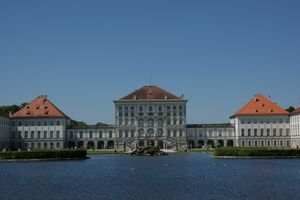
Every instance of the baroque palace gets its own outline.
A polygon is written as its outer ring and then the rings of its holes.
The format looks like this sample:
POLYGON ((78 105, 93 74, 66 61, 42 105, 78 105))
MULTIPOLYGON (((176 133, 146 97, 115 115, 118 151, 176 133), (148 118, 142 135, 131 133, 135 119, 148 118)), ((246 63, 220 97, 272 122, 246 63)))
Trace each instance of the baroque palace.
POLYGON ((158 146, 163 149, 176 149, 230 146, 255 147, 287 147, 298 148, 300 144, 300 107, 290 114, 267 97, 257 94, 245 105, 230 117, 230 123, 218 124, 186 124, 186 105, 188 101, 182 96, 177 96, 157 86, 145 86, 120 99, 114 101, 115 107, 115 124, 98 126, 94 125, 75 126, 70 124, 71 120, 45 96, 39 96, 15 113, 9 116, 0 113, 0 149, 52 149, 84 147, 90 149, 114 149, 118 151, 130 151, 139 147, 158 146))

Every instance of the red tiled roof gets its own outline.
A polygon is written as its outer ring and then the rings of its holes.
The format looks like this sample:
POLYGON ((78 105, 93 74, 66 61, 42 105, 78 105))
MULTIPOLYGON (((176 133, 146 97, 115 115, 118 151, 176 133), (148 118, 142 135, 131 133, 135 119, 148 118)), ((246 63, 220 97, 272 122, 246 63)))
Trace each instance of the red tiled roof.
POLYGON ((262 95, 258 94, 252 99, 243 107, 237 112, 232 116, 245 115, 288 115, 289 113, 281 107, 267 98, 262 95))
POLYGON ((300 107, 298 108, 297 108, 290 114, 293 115, 300 114, 300 107))
POLYGON ((57 108, 53 103, 44 96, 38 96, 31 102, 27 105, 22 108, 18 111, 14 113, 12 117, 15 118, 26 118, 44 117, 50 117, 54 118, 67 117, 64 113, 57 108))
POLYGON ((128 95, 120 99, 123 100, 145 100, 164 99, 183 99, 179 97, 159 87, 155 86, 145 86, 141 88, 137 90, 136 90, 128 95))

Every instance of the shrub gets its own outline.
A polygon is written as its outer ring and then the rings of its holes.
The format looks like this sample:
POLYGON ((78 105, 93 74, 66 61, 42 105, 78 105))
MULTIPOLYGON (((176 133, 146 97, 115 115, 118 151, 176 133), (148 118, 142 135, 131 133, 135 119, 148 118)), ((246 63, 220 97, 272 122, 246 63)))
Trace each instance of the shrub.
POLYGON ((42 150, 22 151, 16 151, 0 152, 0 159, 74 159, 76 158, 81 159, 86 158, 87 154, 86 150, 78 149, 80 150, 42 150))
POLYGON ((215 149, 214 154, 214 156, 226 156, 245 157, 261 157, 259 156, 266 157, 300 157, 300 149, 287 149, 273 148, 253 147, 228 147, 226 148, 219 148, 215 149))

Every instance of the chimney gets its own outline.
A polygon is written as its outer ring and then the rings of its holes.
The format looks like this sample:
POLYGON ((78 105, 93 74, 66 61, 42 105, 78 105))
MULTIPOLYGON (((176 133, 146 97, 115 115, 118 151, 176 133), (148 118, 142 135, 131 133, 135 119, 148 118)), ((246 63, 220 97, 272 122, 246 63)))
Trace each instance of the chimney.
POLYGON ((9 118, 12 118, 12 111, 10 111, 9 114, 9 118))

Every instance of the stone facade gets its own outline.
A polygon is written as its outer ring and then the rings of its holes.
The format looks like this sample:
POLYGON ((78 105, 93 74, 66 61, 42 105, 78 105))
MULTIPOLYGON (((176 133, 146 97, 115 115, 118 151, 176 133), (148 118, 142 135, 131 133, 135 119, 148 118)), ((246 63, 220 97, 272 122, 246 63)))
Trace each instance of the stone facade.
POLYGON ((292 142, 291 144, 293 148, 299 148, 300 146, 300 107, 293 112, 291 114, 290 121, 291 137, 292 142))
POLYGON ((67 136, 66 141, 67 139, 67 148, 83 147, 89 149, 115 149, 116 135, 115 130, 116 132, 115 126, 109 125, 111 126, 92 126, 88 125, 86 126, 73 126, 68 128, 67 131, 67 136))
POLYGON ((37 148, 38 149, 53 149, 62 148, 65 146, 66 132, 66 128, 67 122, 66 118, 12 118, 11 135, 11 148, 16 149, 26 149, 28 148, 33 149, 37 148))
POLYGON ((178 97, 162 89, 155 86, 146 86, 121 99, 114 101, 115 105, 115 110, 117 134, 116 145, 117 150, 122 150, 126 151, 140 147, 153 146, 160 146, 161 148, 172 149, 178 149, 186 147, 186 106, 187 100, 182 97, 178 97))
POLYGON ((188 147, 191 148, 215 147, 220 147, 235 146, 234 142, 236 138, 234 125, 228 124, 188 124, 187 127, 187 137, 188 147))
POLYGON ((242 108, 231 117, 231 124, 235 127, 236 137, 235 142, 235 146, 248 147, 291 147, 290 122, 289 113, 282 108, 278 105, 267 98, 261 95, 254 95, 256 96, 252 99, 242 108))
POLYGON ((10 147, 9 145, 10 135, 10 119, 7 115, 0 113, 0 149, 6 149, 10 147))
POLYGON ((290 114, 278 105, 262 95, 256 95, 244 106, 230 118, 230 124, 186 124, 186 109, 187 100, 182 96, 177 96, 157 86, 145 86, 120 99, 114 101, 115 107, 115 125, 99 126, 70 126, 70 119, 44 96, 39 96, 27 105, 15 113, 10 117, 0 114, 0 149, 8 148, 15 149, 51 149, 84 147, 90 149, 114 149, 118 151, 130 151, 138 147, 157 146, 164 149, 175 149, 229 146, 256 147, 289 147, 298 148, 300 144, 300 108, 290 114))
POLYGON ((38 96, 32 101, 28 104, 12 115, 11 128, 11 138, 10 143, 12 149, 36 149, 57 149, 65 147, 66 139, 66 128, 68 124, 68 117, 62 112, 53 104, 48 100, 46 96, 38 96))

